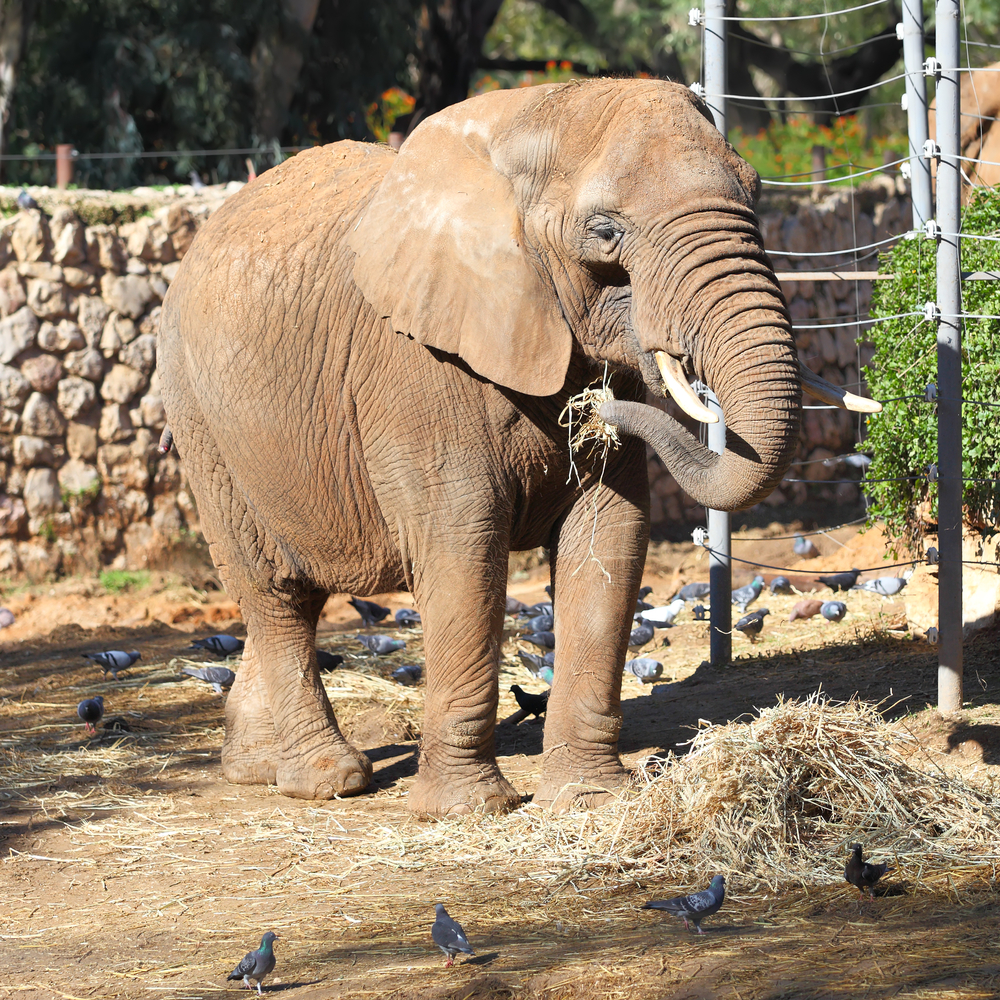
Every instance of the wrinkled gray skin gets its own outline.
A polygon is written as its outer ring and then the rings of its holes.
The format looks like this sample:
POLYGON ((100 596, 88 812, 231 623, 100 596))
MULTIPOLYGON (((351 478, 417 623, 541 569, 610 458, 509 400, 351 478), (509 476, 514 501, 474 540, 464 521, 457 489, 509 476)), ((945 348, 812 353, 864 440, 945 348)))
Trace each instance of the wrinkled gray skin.
POLYGON ((496 766, 494 736, 508 550, 549 546, 556 599, 556 664, 535 801, 563 807, 575 800, 599 801, 625 777, 617 752, 621 675, 649 533, 644 441, 630 435, 609 455, 599 491, 600 461, 577 455, 582 487, 570 473, 566 431, 557 421, 566 401, 609 370, 616 400, 602 411, 623 430, 651 441, 688 494, 721 510, 751 505, 767 495, 790 461, 800 419, 800 387, 786 307, 764 251, 753 209, 759 180, 710 123, 705 107, 682 86, 656 81, 602 80, 492 93, 457 105, 421 123, 398 154, 384 147, 345 142, 300 154, 254 181, 217 211, 198 235, 163 303, 158 364, 169 422, 189 475, 213 557, 246 622, 248 637, 242 668, 227 702, 223 770, 231 782, 274 783, 286 794, 316 799, 362 792, 372 777, 368 758, 343 740, 316 670, 314 634, 329 593, 375 594, 408 587, 424 619, 427 688, 419 771, 408 804, 423 814, 506 809, 521 799, 496 766), (728 427, 728 452, 716 458, 667 415, 638 401, 665 391, 652 356, 665 350, 719 394, 728 427))

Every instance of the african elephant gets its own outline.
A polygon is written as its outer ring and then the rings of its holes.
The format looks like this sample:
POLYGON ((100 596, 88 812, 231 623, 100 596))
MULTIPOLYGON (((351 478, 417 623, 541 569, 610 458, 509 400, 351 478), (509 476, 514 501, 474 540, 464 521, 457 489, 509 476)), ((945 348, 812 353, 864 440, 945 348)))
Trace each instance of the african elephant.
MULTIPOLYGON (((372 594, 407 587, 423 615, 427 687, 419 770, 408 805, 421 814, 507 809, 522 800, 497 767, 494 740, 508 551, 548 545, 556 604, 556 661, 536 803, 596 802, 626 778, 617 753, 622 667, 648 540, 648 490, 643 439, 652 442, 683 488, 703 504, 734 510, 766 497, 790 462, 799 429, 801 382, 785 303, 762 245, 753 206, 760 181, 713 126, 705 106, 683 86, 659 81, 597 80, 490 93, 453 106, 421 123, 398 153, 382 145, 342 142, 304 152, 256 179, 215 213, 196 238, 163 302, 158 365, 170 427, 190 479, 213 560, 245 619, 249 641, 227 705, 223 768, 230 782, 274 783, 286 794, 313 799, 360 793, 372 779, 370 761, 342 737, 317 672, 314 643, 317 620, 330 593, 372 594), (605 463, 581 451, 573 469, 560 412, 607 368, 615 398, 600 412, 625 435, 605 463), (662 397, 668 387, 692 413, 706 415, 687 380, 695 377, 715 388, 728 426, 727 452, 715 456, 667 414, 642 402, 647 389, 662 397)), ((843 402, 844 393, 813 377, 813 392, 843 402)))

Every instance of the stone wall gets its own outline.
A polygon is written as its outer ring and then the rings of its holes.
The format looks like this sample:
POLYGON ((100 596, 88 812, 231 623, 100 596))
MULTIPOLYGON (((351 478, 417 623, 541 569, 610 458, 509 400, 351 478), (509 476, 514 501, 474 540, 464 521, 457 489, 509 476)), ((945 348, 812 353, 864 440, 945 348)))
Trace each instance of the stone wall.
MULTIPOLYGON (((160 458, 155 448, 165 420, 156 378, 156 333, 160 303, 199 225, 239 184, 194 191, 136 191, 128 195, 31 189, 42 209, 26 209, 0 223, 0 576, 40 580, 59 573, 94 572, 104 567, 134 569, 167 564, 179 545, 197 536, 198 518, 175 453, 160 458)), ((885 178, 854 193, 836 193, 822 199, 766 201, 760 206, 765 242, 779 271, 844 266, 845 258, 783 258, 782 251, 835 249, 872 242, 907 229, 910 215, 904 192, 885 178)), ((783 283, 794 321, 814 324, 828 318, 851 318, 868 307, 870 282, 823 283, 800 279, 783 283)), ((853 329, 800 330, 795 337, 801 359, 831 382, 854 387, 859 381, 858 350, 853 329)), ((802 459, 826 458, 855 448, 856 420, 839 411, 809 411, 798 452, 802 459)), ((655 456, 649 456, 654 531, 703 518, 702 509, 685 497, 655 456)), ((814 487, 792 484, 773 493, 767 504, 802 502, 814 487)), ((856 500, 854 486, 830 486, 811 499, 856 500)), ((803 478, 841 478, 836 467, 804 465, 803 478)), ((0 188, 0 206, 10 204, 18 192, 0 188)), ((871 350, 861 346, 862 364, 871 350)))

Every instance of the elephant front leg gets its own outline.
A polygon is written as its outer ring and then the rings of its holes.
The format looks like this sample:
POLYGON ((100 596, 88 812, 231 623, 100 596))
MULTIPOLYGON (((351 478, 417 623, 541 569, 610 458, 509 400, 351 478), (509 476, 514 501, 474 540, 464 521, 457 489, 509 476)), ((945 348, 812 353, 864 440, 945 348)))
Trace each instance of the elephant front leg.
POLYGON ((588 805, 600 803, 627 778, 616 749, 621 725, 620 697, 623 665, 648 543, 648 492, 644 474, 605 482, 595 497, 591 493, 582 497, 562 523, 553 553, 556 651, 553 685, 546 716, 541 780, 533 799, 537 803, 564 810, 575 802, 588 805))

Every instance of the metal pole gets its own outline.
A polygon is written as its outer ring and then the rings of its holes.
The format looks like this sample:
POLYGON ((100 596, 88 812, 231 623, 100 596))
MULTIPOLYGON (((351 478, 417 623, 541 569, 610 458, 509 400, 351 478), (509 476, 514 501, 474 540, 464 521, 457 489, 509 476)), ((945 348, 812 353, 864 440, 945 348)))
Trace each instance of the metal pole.
MULTIPOLYGON (((708 509, 707 514, 709 545, 711 549, 709 568, 710 592, 710 664, 719 666, 730 662, 732 645, 731 586, 731 530, 729 513, 708 509)), ((727 135, 726 98, 727 88, 727 69, 725 0, 706 0, 704 29, 705 99, 714 116, 716 126, 723 135, 727 135)), ((722 455, 726 446, 726 432, 723 412, 716 395, 709 389, 705 394, 707 406, 720 417, 718 423, 708 425, 708 448, 722 455)))
POLYGON ((922 230, 925 223, 933 217, 931 174, 931 161, 922 154, 928 137, 928 112, 927 89, 924 73, 924 45, 922 0, 903 0, 903 18, 899 27, 902 32, 904 67, 906 73, 905 94, 908 127, 910 180, 911 186, 912 229, 922 230))
POLYGON ((937 142, 941 152, 937 173, 937 220, 941 232, 937 252, 937 305, 940 312, 937 337, 938 385, 938 530, 939 534, 938 615, 939 642, 938 701, 941 713, 952 713, 961 710, 963 660, 962 637, 962 443, 961 290, 959 229, 961 192, 960 147, 959 0, 937 0, 936 46, 941 72, 937 88, 937 142))
POLYGON ((56 186, 60 189, 66 189, 73 180, 73 144, 56 144, 56 186))

